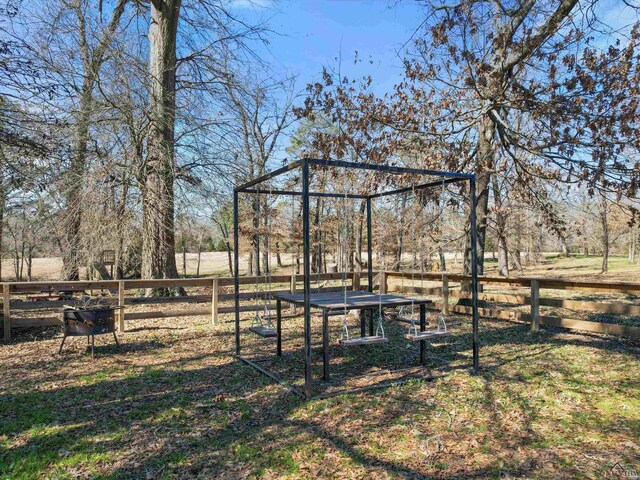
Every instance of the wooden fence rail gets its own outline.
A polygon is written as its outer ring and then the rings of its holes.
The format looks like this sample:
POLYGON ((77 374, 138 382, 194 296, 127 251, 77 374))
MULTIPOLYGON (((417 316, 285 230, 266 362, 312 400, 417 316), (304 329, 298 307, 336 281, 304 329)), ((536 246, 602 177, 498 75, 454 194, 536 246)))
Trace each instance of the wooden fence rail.
MULTIPOLYGON (((213 324, 217 323, 219 314, 234 312, 234 307, 220 306, 221 302, 232 300, 234 293, 222 293, 221 288, 234 286, 234 277, 208 277, 203 278, 73 281, 8 282, 0 284, 3 300, 3 320, 2 324, 5 342, 11 340, 11 328, 20 328, 61 325, 61 315, 51 315, 24 317, 12 317, 12 312, 62 309, 71 300, 50 300, 46 302, 30 302, 11 300, 12 295, 45 294, 49 296, 98 290, 107 292, 113 296, 103 298, 101 303, 119 306, 117 322, 119 330, 124 332, 127 320, 202 315, 210 315, 213 324), (163 297, 126 297, 127 290, 136 290, 187 287, 212 288, 212 295, 198 295, 163 297), (127 305, 174 303, 210 303, 209 307, 183 308, 179 310, 156 310, 141 312, 126 312, 127 305)), ((271 292, 294 292, 302 279, 302 275, 272 275, 269 280, 264 276, 244 276, 239 279, 240 286, 255 285, 256 291, 241 292, 240 296, 241 300, 262 299, 269 284, 273 285, 286 284, 288 289, 271 290, 271 292)), ((344 276, 342 272, 313 274, 312 283, 343 280, 344 276)), ((347 272, 347 289, 361 288, 361 277, 367 277, 365 272, 347 272)), ((244 312, 261 310, 265 305, 242 305, 240 310, 244 312)), ((325 286, 321 284, 317 289, 323 291, 332 291, 341 290, 342 286, 325 286)))
MULTIPOLYGON (((540 278, 511 278, 482 276, 478 278, 481 285, 491 285, 512 286, 530 289, 530 295, 513 295, 480 293, 478 298, 482 301, 530 306, 529 313, 491 308, 479 308, 480 316, 491 317, 530 322, 532 331, 537 331, 541 325, 551 326, 593 332, 640 338, 640 328, 623 325, 544 315, 540 315, 540 306, 544 306, 608 314, 640 315, 640 304, 630 304, 618 302, 603 302, 576 300, 557 298, 541 298, 540 290, 564 290, 596 292, 605 294, 618 293, 640 295, 640 283, 624 282, 593 282, 540 278)), ((471 299, 471 294, 465 291, 451 292, 449 284, 451 280, 463 283, 471 281, 470 277, 458 274, 426 273, 409 273, 387 272, 386 278, 400 279, 402 285, 387 287, 389 291, 399 291, 403 293, 412 293, 438 295, 442 300, 435 305, 441 308, 450 309, 456 313, 471 314, 471 307, 463 305, 449 306, 449 297, 456 298, 471 299), (432 282, 442 282, 442 287, 417 287, 412 283, 422 280, 432 282), (412 280, 410 286, 403 286, 408 280, 412 280)))
MULTIPOLYGON (((4 340, 11 340, 11 328, 19 328, 60 324, 60 315, 22 318, 12 318, 12 311, 30 311, 61 308, 70 301, 27 302, 11 301, 12 295, 45 294, 51 295, 62 292, 106 291, 113 296, 104 299, 105 304, 119 305, 118 322, 120 331, 124 331, 128 320, 199 315, 211 315, 212 324, 217 323, 219 314, 234 312, 234 307, 219 304, 233 299, 233 294, 222 289, 234 285, 234 277, 208 277, 203 278, 120 280, 66 282, 62 281, 10 282, 0 284, 2 291, 4 340), (211 295, 196 295, 169 297, 126 297, 126 290, 187 287, 211 288, 211 295), (126 307, 132 305, 178 303, 210 303, 209 307, 192 307, 175 310, 160 309, 141 312, 127 312, 126 307)), ((617 302, 602 302, 540 297, 540 290, 565 290, 640 295, 640 283, 626 282, 590 282, 546 278, 502 277, 480 276, 480 285, 497 285, 527 289, 527 293, 505 294, 480 293, 479 299, 483 301, 530 306, 530 313, 481 308, 480 315, 531 322, 532 331, 543 325, 554 326, 640 338, 640 328, 621 325, 540 315, 540 306, 570 309, 609 314, 640 315, 640 305, 617 302)), ((415 293, 440 297, 439 307, 458 313, 470 314, 470 307, 462 305, 451 306, 449 299, 470 299, 469 292, 454 290, 450 282, 466 283, 470 281, 470 277, 458 274, 382 272, 374 278, 374 288, 387 292, 415 293), (441 283, 436 287, 421 287, 414 284, 423 281, 441 283)), ((241 300, 253 300, 262 298, 269 283, 264 276, 245 276, 240 278, 240 286, 255 285, 256 291, 241 291, 241 300)), ((271 285, 281 287, 270 292, 295 292, 303 276, 279 274, 271 276, 271 285)), ((322 291, 340 290, 343 286, 326 286, 323 282, 343 280, 345 274, 339 272, 313 275, 313 282, 320 281, 322 291)), ((348 289, 362 289, 362 279, 366 280, 366 272, 347 272, 348 289)), ((245 305, 241 305, 241 312, 261 310, 263 305, 245 305)))

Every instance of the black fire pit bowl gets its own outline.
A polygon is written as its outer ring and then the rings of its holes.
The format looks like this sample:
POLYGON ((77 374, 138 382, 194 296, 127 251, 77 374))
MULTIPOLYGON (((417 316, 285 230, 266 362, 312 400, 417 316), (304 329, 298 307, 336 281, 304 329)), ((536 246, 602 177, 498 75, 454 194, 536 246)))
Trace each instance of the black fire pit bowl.
POLYGON ((94 345, 95 335, 112 333, 116 343, 119 346, 116 334, 115 315, 116 307, 104 307, 85 309, 65 308, 63 311, 63 338, 59 350, 60 355, 67 336, 86 336, 88 344, 91 343, 92 358, 94 358, 94 345))

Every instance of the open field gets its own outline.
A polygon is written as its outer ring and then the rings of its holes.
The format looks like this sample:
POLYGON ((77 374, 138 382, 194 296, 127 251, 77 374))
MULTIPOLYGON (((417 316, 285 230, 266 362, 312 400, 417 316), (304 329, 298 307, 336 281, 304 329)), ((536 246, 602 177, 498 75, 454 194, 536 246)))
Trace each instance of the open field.
MULTIPOLYGON (((593 279, 610 280, 640 281, 640 264, 630 264, 626 256, 611 256, 609 263, 609 272, 605 274, 600 274, 601 257, 576 255, 566 258, 552 252, 545 254, 544 260, 539 264, 525 265, 523 272, 511 271, 511 276, 522 276, 568 278, 579 280, 593 279)), ((227 252, 203 252, 201 255, 200 276, 219 275, 225 276, 229 275, 227 252)), ((33 271, 33 280, 59 280, 62 267, 62 259, 58 257, 34 258, 33 271)), ((2 264, 2 278, 6 281, 16 280, 11 258, 4 258, 2 264)), ((197 270, 197 253, 187 253, 187 275, 194 276, 197 270)), ((489 275, 497 275, 497 261, 491 259, 491 254, 487 254, 485 261, 485 273, 489 275)), ((462 263, 448 257, 447 270, 453 272, 462 272, 462 263)), ((291 270, 291 259, 289 254, 282 254, 282 260, 286 267, 279 269, 274 269, 275 273, 280 270, 288 274, 291 270)), ((182 255, 177 253, 176 258, 179 272, 182 273, 182 255)), ((241 272, 246 272, 246 258, 242 257, 241 262, 241 272)), ((86 269, 81 269, 81 277, 86 278, 86 269)), ((275 256, 272 257, 272 265, 276 264, 275 256)))
MULTIPOLYGON (((228 262, 228 257, 226 252, 205 252, 201 253, 200 276, 211 275, 229 275, 228 262)), ((62 257, 48 257, 46 258, 33 258, 33 280, 59 280, 62 269, 62 257)), ((3 258, 2 265, 2 278, 6 281, 15 281, 15 274, 12 259, 8 258, 3 258)), ((187 253, 187 275, 191 276, 196 275, 197 267, 197 253, 187 253)), ((176 254, 176 262, 178 266, 178 270, 182 275, 182 254, 176 254)), ((288 255, 282 254, 283 263, 291 264, 291 260, 288 255)), ((242 257, 241 266, 241 272, 246 271, 246 259, 242 257)), ((86 278, 87 275, 86 268, 81 268, 80 272, 81 278, 86 278)), ((273 262, 275 265, 275 256, 273 256, 273 262)))
MULTIPOLYGON (((531 334, 526 325, 506 321, 481 320, 482 369, 477 375, 468 370, 470 322, 466 316, 451 316, 450 323, 454 336, 447 346, 432 348, 434 366, 444 359, 452 362, 445 377, 373 391, 304 402, 234 358, 231 316, 226 317, 214 330, 208 317, 137 321, 120 338, 122 345, 118 350, 109 336, 97 337, 96 360, 91 361, 82 338, 70 339, 62 356, 56 355, 59 337, 33 342, 24 337, 0 348, 0 478, 102 478, 514 478, 597 478, 615 462, 637 469, 640 456, 640 344, 624 339, 547 330, 531 334)), ((381 349, 374 346, 346 352, 333 345, 338 374, 370 371, 380 362, 413 361, 415 354, 401 339, 405 326, 389 325, 392 342, 381 349)), ((285 359, 297 356, 291 348, 300 341, 300 318, 284 323, 285 359)), ((274 351, 272 341, 253 339, 251 349, 274 351)), ((332 321, 332 339, 339 335, 340 320, 332 321)), ((301 375, 294 360, 284 366, 301 375)))

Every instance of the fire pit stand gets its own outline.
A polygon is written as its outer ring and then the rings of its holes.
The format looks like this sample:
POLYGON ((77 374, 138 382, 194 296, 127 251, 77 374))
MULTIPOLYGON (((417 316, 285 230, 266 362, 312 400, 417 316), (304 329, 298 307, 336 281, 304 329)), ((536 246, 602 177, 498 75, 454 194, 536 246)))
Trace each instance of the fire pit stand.
POLYGON ((58 353, 61 354, 67 336, 87 336, 87 345, 91 344, 91 350, 92 360, 94 357, 94 351, 95 335, 112 333, 117 346, 119 346, 118 340, 115 331, 115 311, 117 307, 110 306, 104 307, 96 307, 88 309, 78 309, 71 307, 65 307, 63 311, 63 336, 58 353))

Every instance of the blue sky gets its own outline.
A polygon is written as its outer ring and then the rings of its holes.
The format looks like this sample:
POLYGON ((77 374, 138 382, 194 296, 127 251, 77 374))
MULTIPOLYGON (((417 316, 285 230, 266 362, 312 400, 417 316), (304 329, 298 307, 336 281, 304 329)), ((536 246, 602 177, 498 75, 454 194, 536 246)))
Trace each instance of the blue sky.
MULTIPOLYGON (((248 20, 265 19, 275 33, 269 36, 270 44, 264 58, 272 64, 275 72, 282 75, 286 73, 298 75, 298 89, 319 78, 323 66, 337 66, 336 57, 341 57, 341 72, 350 77, 372 74, 374 91, 380 94, 387 92, 398 82, 401 74, 401 62, 396 53, 409 41, 416 29, 424 19, 424 9, 412 0, 230 0, 231 7, 248 20), (362 62, 357 65, 352 64, 356 50, 362 62)), ((600 0, 597 5, 600 18, 614 30, 627 26, 637 19, 637 14, 623 0, 600 0)), ((602 45, 609 44, 611 39, 603 36, 602 45)))
POLYGON ((289 72, 297 75, 299 88, 318 78, 323 66, 338 66, 337 57, 341 57, 341 72, 351 77, 371 74, 374 79, 374 88, 379 94, 388 91, 400 78, 401 62, 396 53, 411 36, 423 18, 421 8, 413 2, 401 2, 395 5, 387 0, 349 1, 328 0, 320 1, 284 0, 274 3, 269 0, 236 0, 231 2, 242 15, 249 19, 263 17, 267 19, 270 26, 277 34, 272 34, 265 60, 273 64, 273 69, 280 73, 289 72), (355 50, 363 61, 357 65, 353 64, 355 50))

